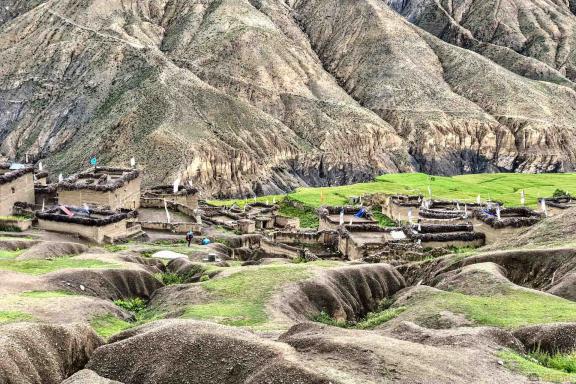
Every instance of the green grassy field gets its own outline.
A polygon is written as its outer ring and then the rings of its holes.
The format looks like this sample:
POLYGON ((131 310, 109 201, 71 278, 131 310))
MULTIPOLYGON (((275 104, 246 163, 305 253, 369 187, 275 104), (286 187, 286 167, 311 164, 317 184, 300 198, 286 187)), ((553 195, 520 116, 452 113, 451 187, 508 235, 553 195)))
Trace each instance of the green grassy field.
MULTIPOLYGON (((433 199, 455 199, 465 202, 475 202, 479 194, 484 201, 489 199, 501 201, 508 206, 520 206, 520 191, 524 190, 526 194, 526 203, 530 206, 536 206, 538 197, 550 197, 556 189, 562 189, 576 196, 576 174, 519 174, 511 173, 466 175, 450 177, 430 176, 419 173, 412 174, 390 174, 377 177, 375 181, 345 186, 320 188, 300 188, 287 195, 292 199, 315 208, 321 205, 342 205, 347 203, 349 197, 377 193, 402 194, 422 194, 428 197, 428 186, 431 186, 433 199)), ((246 202, 251 202, 255 199, 215 201, 210 202, 219 205, 229 205, 236 203, 241 206, 246 202)), ((284 196, 260 196, 256 201, 280 201, 284 196)))

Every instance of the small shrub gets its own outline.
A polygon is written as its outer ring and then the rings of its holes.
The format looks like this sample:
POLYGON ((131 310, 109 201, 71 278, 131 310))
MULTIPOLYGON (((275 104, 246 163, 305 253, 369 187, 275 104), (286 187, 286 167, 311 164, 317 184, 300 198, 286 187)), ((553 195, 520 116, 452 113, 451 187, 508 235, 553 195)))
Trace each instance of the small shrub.
POLYGON ((344 321, 338 321, 331 317, 326 311, 322 310, 320 313, 312 318, 313 321, 325 324, 327 325, 340 327, 344 328, 348 328, 349 324, 344 321))
POLYGON ((357 323, 354 327, 358 329, 371 329, 388 321, 393 319, 406 310, 406 307, 401 307, 397 308, 390 308, 382 311, 372 312, 368 313, 365 319, 357 323))
POLYGON ((158 273, 156 274, 155 275, 156 279, 160 281, 165 285, 172 285, 181 284, 185 283, 184 279, 181 275, 174 273, 158 273))
POLYGON ((570 194, 567 192, 561 189, 556 189, 553 194, 553 198, 557 198, 570 197, 570 194))
POLYGON ((135 298, 114 300, 114 304, 128 311, 136 314, 146 309, 146 302, 141 298, 137 297, 135 298))
POLYGON ((551 354, 537 350, 529 354, 529 358, 530 357, 535 360, 540 364, 545 367, 554 369, 562 371, 568 373, 576 373, 576 352, 568 354, 561 353, 551 354))
POLYGON ((210 280, 210 277, 206 274, 205 274, 201 276, 200 281, 203 282, 210 280))
POLYGON ((387 216, 381 213, 381 207, 379 206, 374 206, 372 214, 374 218, 378 223, 379 226, 384 227, 393 227, 397 226, 396 222, 387 216))

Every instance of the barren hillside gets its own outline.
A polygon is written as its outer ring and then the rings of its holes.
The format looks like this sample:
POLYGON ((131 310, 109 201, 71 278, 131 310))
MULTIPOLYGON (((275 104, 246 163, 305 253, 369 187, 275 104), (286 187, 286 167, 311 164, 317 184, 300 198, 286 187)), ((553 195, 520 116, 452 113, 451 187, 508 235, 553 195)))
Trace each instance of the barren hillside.
POLYGON ((576 161, 574 133, 576 129, 576 70, 573 3, 562 1, 449 2, 372 0, 66 0, 34 1, 6 0, 0 10, 0 153, 21 159, 26 152, 44 158, 51 170, 70 172, 86 167, 88 158, 96 154, 102 163, 126 163, 133 155, 147 171, 147 183, 169 181, 181 173, 209 194, 217 196, 271 193, 301 185, 343 184, 368 179, 379 173, 418 170, 446 174, 503 170, 527 172, 575 170, 576 161))

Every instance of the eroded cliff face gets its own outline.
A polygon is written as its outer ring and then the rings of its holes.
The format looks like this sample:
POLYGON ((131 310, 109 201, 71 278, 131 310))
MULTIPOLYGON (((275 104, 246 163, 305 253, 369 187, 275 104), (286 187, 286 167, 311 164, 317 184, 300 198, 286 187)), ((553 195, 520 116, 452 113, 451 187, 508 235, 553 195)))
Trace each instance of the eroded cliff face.
POLYGON ((69 173, 85 167, 90 156, 97 155, 101 163, 126 164, 133 155, 146 170, 146 183, 169 182, 181 174, 209 196, 247 195, 285 191, 303 185, 336 185, 366 180, 380 173, 420 170, 448 174, 502 170, 519 171, 564 171, 574 169, 576 98, 572 81, 565 73, 570 69, 531 58, 534 63, 546 66, 552 75, 537 77, 548 82, 530 80, 535 76, 520 76, 473 52, 446 43, 410 23, 381 0, 203 0, 70 0, 30 1, 9 0, 0 13, 0 153, 13 158, 29 153, 41 157, 51 170, 69 173))
POLYGON ((417 26, 450 43, 474 50, 515 72, 528 77, 567 84, 567 79, 573 82, 576 78, 576 20, 574 16, 574 3, 568 0, 539 1, 535 0, 396 0, 382 0, 387 4, 417 26))

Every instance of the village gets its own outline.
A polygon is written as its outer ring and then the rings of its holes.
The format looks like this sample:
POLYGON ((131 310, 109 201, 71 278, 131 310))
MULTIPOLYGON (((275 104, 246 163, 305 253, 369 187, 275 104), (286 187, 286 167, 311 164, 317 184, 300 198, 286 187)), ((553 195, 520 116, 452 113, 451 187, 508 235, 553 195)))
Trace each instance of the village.
MULTIPOLYGON (((570 196, 541 198, 539 212, 525 206, 507 207, 497 201, 483 201, 479 195, 475 203, 434 200, 432 196, 373 194, 352 198, 348 206, 322 206, 317 211, 320 225, 317 229, 301 228, 299 218, 280 214, 276 202, 247 201, 244 205, 217 206, 200 199, 198 190, 177 180, 174 184, 142 188, 143 171, 134 166, 123 168, 97 166, 49 184, 48 174, 41 165, 12 163, 0 166, 0 230, 26 233, 30 231, 65 234, 78 241, 94 244, 119 244, 134 241, 165 239, 181 240, 193 236, 196 244, 207 244, 217 242, 231 244, 231 253, 223 257, 245 261, 266 258, 281 258, 300 261, 327 259, 372 262, 415 261, 452 252, 458 249, 473 249, 492 243, 502 236, 509 236, 565 209, 576 206, 576 202, 570 196), (375 217, 385 217, 389 223, 383 226, 375 217)), ((207 260, 214 261, 222 255, 210 254, 207 260)))
MULTIPOLYGON (((469 354, 462 366, 482 355, 483 366, 477 378, 490 369, 498 382, 523 382, 512 364, 533 348, 536 343, 522 337, 527 333, 541 339, 573 332, 576 310, 576 254, 573 249, 576 201, 555 184, 544 191, 551 196, 537 198, 533 188, 527 197, 521 187, 510 195, 484 196, 455 200, 435 198, 432 188, 401 189, 355 188, 351 194, 335 188, 299 190, 287 195, 250 196, 231 200, 208 200, 200 188, 179 179, 168 185, 148 185, 145 172, 132 161, 127 167, 92 165, 70 177, 45 169, 41 162, 0 164, 0 329, 4 343, 0 343, 0 379, 26 377, 54 378, 49 380, 5 381, 9 383, 87 384, 113 381, 127 384, 165 382, 238 383, 235 367, 244 367, 246 355, 265 368, 284 355, 294 366, 274 368, 283 383, 329 383, 337 380, 319 381, 308 372, 332 372, 325 366, 316 367, 315 355, 360 377, 349 384, 375 382, 365 378, 390 361, 421 382, 432 382, 437 368, 450 369, 461 353, 469 354), (405 349, 419 361, 428 357, 434 370, 421 380, 412 360, 404 358, 405 349), (291 380, 294 368, 305 378, 291 380), (23 373, 20 361, 31 369, 23 373), (308 200, 297 197, 308 192, 308 200), (188 381, 191 373, 199 380, 188 381)), ((463 381, 445 381, 467 383, 468 373, 461 369, 463 381)), ((556 354, 557 343, 552 343, 548 351, 556 354)))

